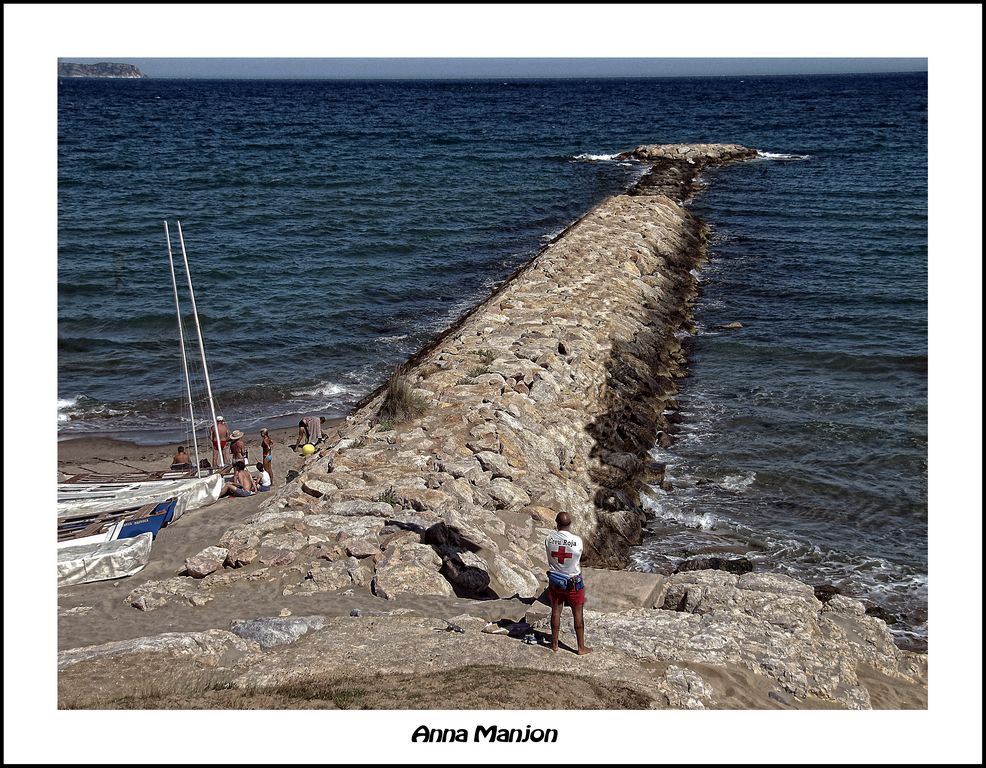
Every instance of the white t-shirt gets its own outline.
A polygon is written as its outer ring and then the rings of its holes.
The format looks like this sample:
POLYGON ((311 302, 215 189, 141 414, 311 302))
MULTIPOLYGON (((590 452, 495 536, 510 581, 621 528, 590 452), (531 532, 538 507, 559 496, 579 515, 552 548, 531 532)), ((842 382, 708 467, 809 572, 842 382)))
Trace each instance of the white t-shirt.
POLYGON ((580 575, 580 560, 583 550, 583 542, 579 536, 569 531, 556 531, 546 537, 545 544, 549 570, 570 577, 580 575))
POLYGON ((265 470, 261 470, 258 477, 258 484, 262 487, 269 487, 271 484, 271 478, 269 473, 265 470))

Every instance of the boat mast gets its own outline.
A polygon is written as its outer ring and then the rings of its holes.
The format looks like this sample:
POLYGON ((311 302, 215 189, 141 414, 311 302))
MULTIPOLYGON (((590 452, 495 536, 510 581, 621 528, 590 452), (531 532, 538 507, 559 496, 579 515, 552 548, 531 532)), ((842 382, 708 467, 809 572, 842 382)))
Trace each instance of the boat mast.
POLYGON ((190 385, 189 373, 188 369, 180 307, 173 259, 172 247, 168 223, 164 220, 164 225, 167 241, 169 263, 176 306, 176 311, 178 319, 178 326, 181 348, 181 356, 187 392, 193 444, 195 453, 196 476, 201 476, 200 462, 197 441, 195 434, 195 423, 190 385))
POLYGON ((219 436, 214 403, 206 361, 203 339, 196 306, 185 245, 180 221, 177 221, 177 226, 188 284, 202 362, 204 376, 215 438, 215 445, 218 450, 220 458, 220 467, 225 466, 225 458, 223 454, 222 445, 219 436))

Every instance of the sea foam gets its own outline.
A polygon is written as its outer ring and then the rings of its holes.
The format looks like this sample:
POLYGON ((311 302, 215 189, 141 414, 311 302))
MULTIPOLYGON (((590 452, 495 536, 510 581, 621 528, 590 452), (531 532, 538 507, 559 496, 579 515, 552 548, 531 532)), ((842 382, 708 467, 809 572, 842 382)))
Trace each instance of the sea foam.
POLYGON ((766 152, 757 150, 757 154, 759 158, 767 159, 788 160, 806 160, 811 158, 811 155, 804 155, 790 154, 766 152))
POLYGON ((329 397, 351 393, 348 387, 332 382, 322 382, 314 388, 310 390, 291 392, 293 397, 325 396, 329 397))
POLYGON ((594 154, 585 153, 574 156, 572 160, 589 161, 611 161, 615 159, 619 153, 609 154, 594 154))

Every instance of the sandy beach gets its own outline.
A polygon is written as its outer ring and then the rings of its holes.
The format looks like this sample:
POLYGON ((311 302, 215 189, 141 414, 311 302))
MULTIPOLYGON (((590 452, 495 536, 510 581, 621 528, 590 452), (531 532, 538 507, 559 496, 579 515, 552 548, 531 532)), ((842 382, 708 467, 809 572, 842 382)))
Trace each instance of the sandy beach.
MULTIPOLYGON (((59 482, 64 478, 83 473, 108 474, 133 471, 151 471, 168 469, 179 443, 160 445, 142 445, 106 437, 79 437, 60 441, 58 445, 58 464, 59 482)), ((295 448, 297 437, 297 428, 271 429, 270 434, 274 441, 273 466, 273 488, 283 485, 286 472, 292 469, 299 469, 302 464, 302 456, 295 448)), ((250 460, 254 464, 261 459, 261 438, 258 430, 244 434, 250 460)), ((331 437, 341 420, 326 421, 326 436, 331 437)), ((212 460, 207 451, 207 440, 200 438, 199 443, 200 456, 212 460)), ((189 447, 189 455, 195 456, 189 447)), ((235 429, 235 423, 230 428, 235 429)))
MULTIPOLYGON (((58 649, 192 627, 201 628, 214 625, 215 618, 191 611, 188 616, 166 616, 159 611, 145 614, 130 607, 123 599, 130 590, 149 580, 170 578, 182 569, 186 558, 213 544, 229 528, 253 514, 285 482, 288 471, 301 469, 305 458, 296 449, 297 429, 270 430, 274 442, 272 492, 245 498, 224 497, 211 506, 188 512, 156 537, 148 564, 139 574, 114 582, 98 582, 59 589, 58 649)), ((58 471, 60 479, 82 473, 110 474, 115 472, 141 470, 151 471, 169 468, 177 445, 141 445, 105 437, 64 440, 58 444, 58 471)), ((260 458, 260 436, 259 431, 245 436, 250 459, 260 458)), ((325 425, 328 440, 335 433, 337 421, 325 425)), ((232 612, 252 611, 248 605, 237 605, 232 612)))

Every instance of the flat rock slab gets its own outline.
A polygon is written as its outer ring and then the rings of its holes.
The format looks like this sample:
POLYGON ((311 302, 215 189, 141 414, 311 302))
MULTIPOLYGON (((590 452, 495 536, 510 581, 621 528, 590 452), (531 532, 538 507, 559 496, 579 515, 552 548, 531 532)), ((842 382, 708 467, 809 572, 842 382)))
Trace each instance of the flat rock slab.
POLYGON ((634 608, 652 609, 663 604, 669 581, 668 577, 662 574, 589 568, 584 568, 582 572, 586 587, 586 609, 611 613, 620 612, 634 608))
POLYGON ((233 621, 230 627, 231 632, 241 638, 254 641, 259 644, 261 648, 265 649, 293 642, 308 632, 322 629, 325 624, 325 618, 321 616, 308 616, 304 617, 266 617, 247 620, 239 620, 233 621))

